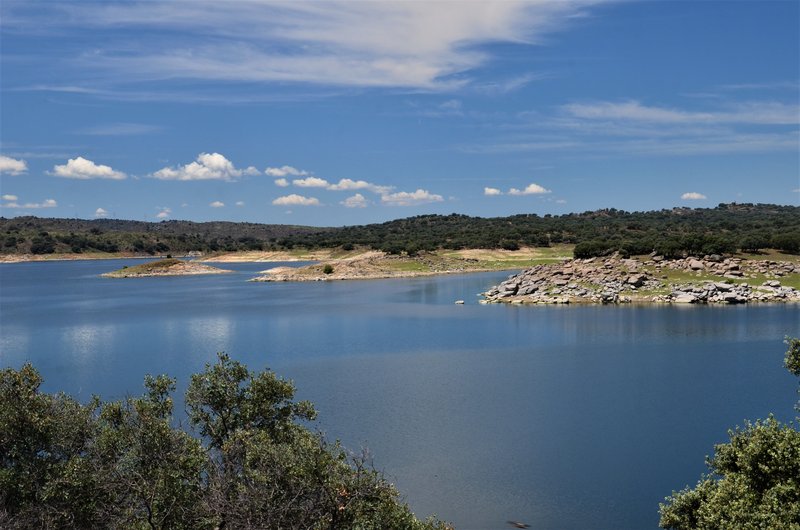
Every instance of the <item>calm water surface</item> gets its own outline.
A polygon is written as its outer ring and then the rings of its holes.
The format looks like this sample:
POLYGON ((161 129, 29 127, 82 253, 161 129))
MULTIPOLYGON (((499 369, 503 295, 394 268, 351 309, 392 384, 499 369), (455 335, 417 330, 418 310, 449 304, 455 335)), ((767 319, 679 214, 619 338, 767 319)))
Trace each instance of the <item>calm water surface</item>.
POLYGON ((276 264, 225 264, 235 275, 104 280, 98 274, 140 261, 114 260, 0 265, 0 365, 17 367, 29 360, 45 375, 45 391, 61 390, 86 398, 94 393, 110 399, 140 393, 144 374, 167 373, 177 377, 180 392, 190 376, 222 350, 256 369, 268 367, 296 381, 299 398, 313 400, 320 412, 319 428, 355 451, 367 446, 376 464, 396 483, 419 516, 435 513, 464 530, 504 529, 508 519, 523 520, 536 529, 656 529, 658 502, 671 491, 695 483, 714 444, 725 441, 727 428, 774 411, 780 419, 791 419, 797 382, 782 369, 784 335, 800 335, 799 306, 703 307, 557 307, 479 306, 477 294, 506 277, 507 272, 401 280, 303 283, 246 283, 255 273, 276 264))

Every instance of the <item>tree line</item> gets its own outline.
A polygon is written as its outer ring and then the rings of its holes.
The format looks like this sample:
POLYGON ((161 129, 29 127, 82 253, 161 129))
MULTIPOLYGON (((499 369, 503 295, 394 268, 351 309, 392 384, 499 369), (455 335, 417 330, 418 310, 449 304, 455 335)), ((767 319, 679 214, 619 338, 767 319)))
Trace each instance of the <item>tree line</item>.
POLYGON ((626 255, 640 255, 655 252, 669 258, 692 254, 722 254, 740 251, 757 252, 771 248, 790 253, 800 253, 800 207, 762 204, 740 204, 732 203, 710 208, 681 208, 644 212, 630 212, 614 209, 559 215, 522 214, 506 217, 484 218, 461 215, 423 215, 381 223, 333 228, 224 222, 196 223, 185 221, 163 221, 158 223, 112 220, 43 219, 34 217, 0 218, 0 253, 123 252, 152 255, 243 251, 330 248, 368 248, 396 254, 445 249, 485 248, 514 250, 523 246, 544 247, 560 244, 575 245, 575 257, 600 256, 617 252, 626 255))

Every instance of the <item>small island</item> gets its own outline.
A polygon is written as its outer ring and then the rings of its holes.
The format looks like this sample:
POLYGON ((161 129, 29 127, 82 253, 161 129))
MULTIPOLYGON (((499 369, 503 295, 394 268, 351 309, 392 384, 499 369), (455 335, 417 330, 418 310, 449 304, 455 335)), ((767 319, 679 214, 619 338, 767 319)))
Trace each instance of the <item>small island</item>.
POLYGON ((172 258, 149 262, 131 267, 125 267, 115 271, 102 274, 101 277, 112 278, 130 278, 164 276, 179 276, 205 274, 215 274, 230 273, 232 271, 210 266, 192 261, 184 261, 172 258))

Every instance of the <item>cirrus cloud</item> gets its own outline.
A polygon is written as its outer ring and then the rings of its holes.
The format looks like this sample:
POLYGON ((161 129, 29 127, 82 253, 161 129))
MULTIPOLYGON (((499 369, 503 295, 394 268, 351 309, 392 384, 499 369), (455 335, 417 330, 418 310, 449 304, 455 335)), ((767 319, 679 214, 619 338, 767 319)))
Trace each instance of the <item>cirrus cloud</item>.
POLYGON ((4 155, 0 155, 0 174, 17 175, 23 174, 28 170, 26 161, 21 159, 15 159, 4 155))
POLYGON ((109 166, 95 163, 78 155, 78 158, 68 160, 66 164, 54 166, 53 171, 48 173, 58 177, 82 180, 98 179, 123 180, 128 176, 123 172, 115 170, 109 166))
POLYGON ((322 203, 316 198, 312 197, 306 197, 295 194, 290 194, 290 195, 279 197, 272 201, 272 205, 293 206, 318 206, 322 203))

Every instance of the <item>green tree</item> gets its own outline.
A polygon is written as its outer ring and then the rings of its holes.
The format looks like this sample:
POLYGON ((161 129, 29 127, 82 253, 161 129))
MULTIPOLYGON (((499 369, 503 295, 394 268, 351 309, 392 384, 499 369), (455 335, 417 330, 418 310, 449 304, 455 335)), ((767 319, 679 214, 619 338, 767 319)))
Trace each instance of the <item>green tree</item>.
MULTIPOLYGON (((715 455, 707 461, 710 473, 703 476, 695 487, 672 493, 660 507, 660 527, 667 529, 685 530, 692 529, 800 529, 800 434, 793 424, 782 424, 771 416, 728 432, 731 442, 715 446, 715 455)), ((800 377, 800 339, 786 339, 789 347, 784 364, 791 373, 800 377)), ((800 409, 800 401, 795 407, 800 409)))

